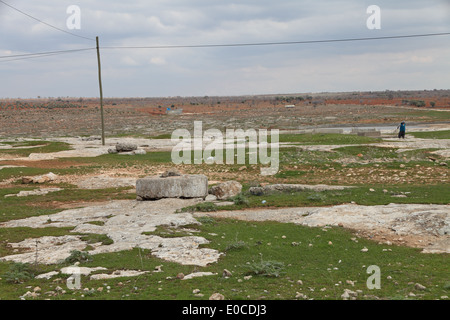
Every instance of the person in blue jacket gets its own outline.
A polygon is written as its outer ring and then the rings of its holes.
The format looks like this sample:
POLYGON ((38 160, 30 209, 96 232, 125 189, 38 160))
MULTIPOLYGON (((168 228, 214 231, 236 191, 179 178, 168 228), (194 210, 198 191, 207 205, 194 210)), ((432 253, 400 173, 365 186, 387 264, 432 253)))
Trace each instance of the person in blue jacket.
POLYGON ((406 126, 405 122, 401 122, 401 124, 396 128, 401 130, 399 130, 398 138, 400 138, 398 139, 403 138, 404 140, 406 131, 406 126))

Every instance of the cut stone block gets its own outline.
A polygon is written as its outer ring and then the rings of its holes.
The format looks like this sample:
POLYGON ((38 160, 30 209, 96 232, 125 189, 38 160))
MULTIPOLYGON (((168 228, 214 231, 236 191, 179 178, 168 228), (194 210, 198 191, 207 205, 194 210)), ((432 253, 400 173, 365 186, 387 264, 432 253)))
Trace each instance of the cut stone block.
POLYGON ((205 199, 208 194, 208 178, 204 175, 183 175, 179 176, 171 176, 163 178, 158 176, 148 177, 136 180, 136 192, 138 200, 152 200, 166 198, 201 198, 205 199))

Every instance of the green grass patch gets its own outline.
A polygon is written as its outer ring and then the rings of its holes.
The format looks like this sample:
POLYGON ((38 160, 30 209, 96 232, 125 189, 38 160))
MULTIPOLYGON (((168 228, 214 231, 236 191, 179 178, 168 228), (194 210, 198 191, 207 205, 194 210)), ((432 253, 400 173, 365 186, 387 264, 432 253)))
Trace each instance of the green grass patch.
POLYGON ((184 212, 189 212, 193 213, 194 212, 213 212, 218 210, 218 208, 216 204, 211 202, 202 202, 197 204, 183 208, 179 211, 184 212))
POLYGON ((441 131, 419 132, 411 132, 408 134, 412 135, 417 138, 428 139, 450 139, 450 130, 443 130, 441 131))
MULTIPOLYGON (((200 236, 205 237, 211 242, 205 246, 225 253, 217 262, 204 267, 182 265, 155 258, 149 250, 138 249, 95 255, 91 261, 81 262, 84 267, 108 267, 107 274, 119 269, 143 270, 151 272, 138 277, 95 281, 83 276, 81 280, 82 290, 68 290, 65 286, 66 276, 62 276, 62 281, 25 279, 19 283, 11 283, 2 278, 1 283, 0 299, 16 299, 29 290, 28 286, 40 286, 42 294, 36 299, 131 300, 139 299, 166 300, 207 300, 211 294, 218 292, 231 300, 270 300, 274 299, 289 300, 296 299, 297 292, 305 294, 308 298, 318 300, 339 299, 345 289, 362 290, 357 299, 371 299, 375 296, 381 299, 404 299, 411 291, 416 294, 415 299, 437 299, 448 294, 448 272, 449 254, 423 254, 417 249, 379 244, 372 241, 359 238, 349 231, 341 228, 310 228, 298 225, 272 222, 251 222, 215 219, 214 223, 198 226, 200 236), (381 268, 381 290, 370 290, 366 287, 367 269, 372 264, 381 268), (187 274, 200 271, 217 273, 217 275, 185 280, 175 279, 178 273, 187 274), (46 291, 55 291, 55 286, 61 286, 66 292, 55 297, 46 295, 46 291), (230 249, 230 244, 237 242, 236 233, 245 245, 230 249), (423 285, 428 289, 420 291, 414 289, 415 282, 423 285), (228 279, 221 276, 225 268, 233 274, 228 279), (199 298, 193 294, 193 289, 199 289, 203 296, 199 298), (162 272, 154 273, 155 266, 161 266, 162 272), (85 288, 95 288, 87 295, 85 288), (353 281, 354 286, 347 284, 347 280, 353 281), (365 246, 368 252, 360 252, 365 246), (104 291, 96 291, 101 286, 104 291), (111 287, 107 293, 106 286, 111 287)), ((0 275, 7 273, 11 264, 0 262, 0 275)), ((56 266, 48 266, 38 273, 47 272, 56 266)))
POLYGON ((244 188, 244 193, 248 201, 246 205, 232 205, 220 207, 220 210, 239 210, 247 208, 284 207, 304 207, 327 206, 343 204, 354 202, 361 205, 386 205, 390 203, 409 204, 407 203, 424 204, 450 204, 450 199, 448 195, 449 185, 396 186, 388 185, 375 185, 370 187, 366 186, 360 186, 343 190, 315 191, 289 192, 279 192, 257 196, 248 193, 248 188, 244 188), (403 195, 406 197, 395 197, 399 195, 403 195), (373 193, 370 189, 376 190, 373 193))
POLYGON ((25 141, 21 142, 1 142, 4 144, 9 144, 15 148, 11 149, 0 149, 0 154, 13 154, 19 157, 28 157, 32 153, 48 153, 64 151, 72 149, 69 144, 63 142, 43 141, 25 141), (31 147, 33 148, 19 149, 15 149, 18 147, 31 147))

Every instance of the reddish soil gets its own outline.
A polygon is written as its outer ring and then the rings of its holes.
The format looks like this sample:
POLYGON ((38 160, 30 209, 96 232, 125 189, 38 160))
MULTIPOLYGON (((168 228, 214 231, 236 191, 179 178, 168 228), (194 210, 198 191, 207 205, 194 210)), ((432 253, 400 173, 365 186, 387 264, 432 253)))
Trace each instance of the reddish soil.
MULTIPOLYGON (((260 128, 297 129, 301 127, 328 124, 350 124, 395 123, 400 120, 413 121, 433 121, 425 117, 420 117, 415 113, 407 112, 403 109, 392 108, 392 106, 407 106, 410 101, 425 101, 425 107, 420 108, 409 105, 410 109, 425 110, 450 109, 450 90, 431 91, 387 92, 316 94, 243 96, 239 97, 181 97, 159 98, 114 98, 104 100, 106 134, 110 136, 121 134, 138 134, 148 136, 153 136, 165 133, 169 133, 178 128, 191 129, 194 120, 201 120, 208 126, 216 128, 226 127, 251 128, 260 128), (166 115, 167 108, 184 110, 181 115, 166 115), (286 108, 285 105, 295 105, 295 108, 286 108), (431 107, 430 102, 435 102, 435 108, 431 107), (398 113, 405 112, 406 117, 398 113)), ((58 99, 0 100, 0 136, 13 137, 42 137, 76 135, 101 135, 99 99, 84 99, 58 99)))

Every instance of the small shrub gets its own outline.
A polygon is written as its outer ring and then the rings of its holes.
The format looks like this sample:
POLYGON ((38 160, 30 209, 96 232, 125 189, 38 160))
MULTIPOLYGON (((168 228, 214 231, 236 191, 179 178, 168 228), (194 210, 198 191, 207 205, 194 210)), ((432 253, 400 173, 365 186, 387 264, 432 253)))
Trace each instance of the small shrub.
POLYGON ((65 262, 68 263, 73 264, 77 262, 87 262, 92 261, 92 256, 87 252, 83 252, 76 250, 72 250, 70 256, 65 259, 65 262))
POLYGON ((321 202, 325 200, 325 196, 322 194, 319 193, 315 193, 310 195, 306 198, 310 201, 315 202, 321 202))
POLYGON ((181 209, 182 212, 212 212, 217 211, 217 205, 211 202, 203 202, 192 206, 186 207, 181 209))
POLYGON ((248 206, 249 204, 249 200, 241 193, 236 196, 231 198, 235 205, 241 205, 248 206))
POLYGON ((259 275, 269 277, 279 277, 283 272, 284 274, 283 270, 285 266, 283 262, 273 261, 264 261, 261 257, 261 261, 251 263, 249 266, 251 270, 247 273, 250 274, 259 275))
POLYGON ((215 222, 214 218, 206 216, 202 216, 204 217, 198 217, 197 220, 199 222, 202 224, 213 224, 215 222))
POLYGON ((10 271, 5 274, 4 277, 5 281, 9 282, 10 283, 20 283, 24 281, 33 279, 34 275, 31 269, 29 264, 18 263, 14 263, 14 264, 10 266, 10 271))
POLYGON ((229 244, 227 246, 225 249, 226 252, 233 250, 238 250, 243 248, 247 248, 248 247, 247 243, 241 240, 240 241, 236 241, 229 244))

